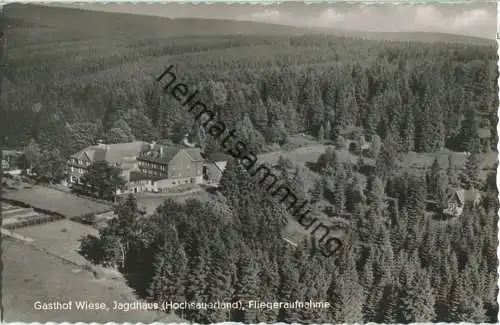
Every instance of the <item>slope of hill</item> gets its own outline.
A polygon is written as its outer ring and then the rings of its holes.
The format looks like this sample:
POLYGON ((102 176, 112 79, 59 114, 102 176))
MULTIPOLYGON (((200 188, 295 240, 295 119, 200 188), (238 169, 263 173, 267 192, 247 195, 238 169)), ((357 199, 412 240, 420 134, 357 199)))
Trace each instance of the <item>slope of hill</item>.
POLYGON ((251 35, 276 36, 310 34, 324 34, 378 40, 431 42, 439 41, 448 42, 469 43, 477 45, 489 45, 494 44, 494 40, 475 37, 442 33, 412 32, 381 32, 347 31, 339 29, 312 29, 290 26, 247 21, 239 21, 215 19, 196 19, 184 18, 172 19, 165 17, 136 15, 125 13, 116 13, 88 10, 77 8, 62 7, 27 4, 11 4, 6 6, 6 23, 10 28, 23 27, 41 27, 64 28, 66 33, 78 31, 76 36, 82 39, 92 37, 106 38, 112 35, 128 38, 143 37, 147 34, 149 38, 162 37, 174 37, 191 35, 204 36, 227 35, 251 35))
POLYGON ((440 42, 463 43, 467 43, 477 45, 490 45, 495 44, 494 40, 485 38, 468 36, 445 33, 429 32, 376 32, 354 31, 342 31, 337 34, 348 37, 357 37, 367 39, 376 40, 399 41, 429 42, 440 42))
MULTIPOLYGON (((215 71, 223 79, 236 74, 252 72, 259 75, 273 67, 281 69, 293 69, 305 66, 325 71, 330 67, 341 71, 346 64, 355 61, 365 68, 384 55, 384 48, 389 47, 398 52, 404 52, 408 60, 417 49, 436 46, 425 43, 378 41, 372 39, 427 40, 457 40, 447 44, 440 44, 440 49, 448 61, 478 60, 477 50, 467 37, 442 34, 412 33, 377 33, 345 32, 334 29, 328 30, 308 29, 262 23, 222 20, 180 19, 94 11, 29 4, 10 4, 5 6, 3 25, 11 25, 7 32, 7 52, 1 101, 4 106, 12 109, 4 127, 10 146, 25 146, 31 137, 37 139, 50 119, 59 114, 70 123, 103 119, 105 113, 122 95, 118 89, 125 93, 137 88, 136 99, 121 105, 129 106, 150 107, 145 102, 144 87, 154 88, 150 81, 169 62, 180 66, 185 73, 192 73, 196 83, 212 79, 215 71), (41 112, 31 112, 35 103, 43 103, 41 112), (355 37, 348 40, 345 36, 355 37)), ((492 47, 478 49, 483 53, 492 53, 492 47)))
POLYGON ((55 28, 64 28, 78 32, 83 37, 107 37, 121 34, 126 37, 146 36, 151 37, 165 37, 195 35, 227 35, 232 34, 253 35, 282 35, 305 34, 308 30, 294 27, 278 25, 272 25, 253 22, 240 22, 228 20, 180 19, 172 19, 164 17, 135 15, 130 14, 93 11, 76 8, 53 7, 29 4, 12 4, 5 7, 5 14, 9 20, 15 23, 15 26, 43 25, 55 28))

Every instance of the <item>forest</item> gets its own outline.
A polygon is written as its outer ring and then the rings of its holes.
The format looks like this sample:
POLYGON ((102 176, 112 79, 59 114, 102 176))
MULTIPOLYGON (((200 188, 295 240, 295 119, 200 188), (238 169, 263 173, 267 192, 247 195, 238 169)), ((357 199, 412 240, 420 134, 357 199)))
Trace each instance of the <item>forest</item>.
MULTIPOLYGON (((325 138, 334 138, 340 129, 349 125, 362 126, 367 135, 378 133, 384 140, 390 131, 400 137, 405 151, 431 152, 443 146, 464 151, 474 130, 461 130, 464 115, 496 131, 496 55, 495 46, 439 42, 428 43, 379 41, 340 37, 334 35, 270 36, 243 35, 154 38, 124 37, 120 32, 110 33, 107 40, 96 38, 92 31, 81 31, 68 40, 68 31, 48 26, 28 27, 16 15, 32 16, 28 10, 11 10, 7 7, 4 12, 9 24, 2 90, 2 106, 8 107, 3 124, 5 147, 23 148, 33 139, 45 150, 58 149, 63 157, 102 139, 109 143, 138 139, 145 140, 170 138, 175 141, 187 131, 203 146, 211 146, 209 139, 198 131, 194 121, 175 99, 162 96, 162 89, 153 81, 171 63, 181 70, 186 83, 200 89, 207 103, 213 103, 223 123, 248 129, 248 137, 253 136, 256 149, 263 151, 270 144, 279 143, 284 135, 304 132, 317 135, 321 125, 330 122, 332 131, 325 138), (43 37, 24 40, 22 36, 28 30, 43 37), (46 42, 58 42, 58 47, 48 47, 46 42)), ((50 24, 52 16, 46 15, 32 23, 50 24)))
POLYGON ((155 80, 170 63, 182 72, 183 83, 195 86, 204 102, 211 104, 221 122, 238 130, 239 137, 257 153, 286 148, 290 136, 301 132, 338 145, 345 129, 356 125, 373 145, 369 154, 376 162, 375 168, 362 174, 360 166, 340 163, 333 151, 327 150, 317 163, 320 178, 311 189, 304 189, 305 180, 281 163, 276 167, 304 199, 329 202, 326 214, 334 212, 348 221, 353 230, 340 255, 325 258, 306 240, 296 248, 287 244, 280 235, 291 216, 283 206, 258 189, 259 185, 237 161, 228 162, 216 198, 207 202, 191 199, 182 204, 168 198, 152 216, 146 216, 132 196, 115 206, 117 217, 100 231, 100 238, 83 238, 81 252, 91 261, 120 269, 141 298, 149 300, 227 301, 250 300, 275 301, 329 301, 331 309, 248 310, 244 313, 210 310, 175 311, 184 319, 202 324, 229 320, 251 322, 369 322, 392 323, 429 322, 497 322, 497 218, 498 204, 494 171, 484 176, 478 168, 481 155, 496 149, 497 102, 497 60, 495 43, 374 40, 328 34, 271 33, 232 35, 187 35, 150 36, 108 31, 106 39, 96 37, 92 28, 73 35, 61 28, 67 21, 50 20, 48 14, 37 21, 17 7, 10 19, 8 6, 4 13, 10 21, 9 40, 1 98, 5 113, 2 124, 4 146, 15 148, 35 146, 44 154, 64 158, 102 138, 107 143, 160 140, 179 142, 186 134, 206 152, 221 150, 216 142, 198 126, 190 113, 162 89, 155 80), (446 192, 456 187, 480 189, 483 198, 479 206, 467 206, 462 215, 447 221, 436 220, 427 214, 426 202, 430 196, 441 205, 446 205, 446 192), (431 153, 446 150, 470 153, 464 170, 456 170, 436 162, 421 175, 399 170, 398 160, 409 152, 431 153), (495 135, 487 145, 481 144, 479 130, 487 127, 495 135), (385 202, 387 196, 398 200, 397 209, 389 208, 385 202))

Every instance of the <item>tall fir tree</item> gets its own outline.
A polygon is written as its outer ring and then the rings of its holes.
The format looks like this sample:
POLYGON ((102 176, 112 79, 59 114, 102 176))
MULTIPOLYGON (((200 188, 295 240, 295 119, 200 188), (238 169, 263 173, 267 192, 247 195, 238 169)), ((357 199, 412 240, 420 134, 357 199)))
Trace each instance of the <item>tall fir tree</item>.
POLYGON ((480 158, 480 154, 477 152, 472 152, 467 158, 464 169, 461 175, 461 183, 464 188, 469 189, 478 189, 480 182, 479 178, 480 158))

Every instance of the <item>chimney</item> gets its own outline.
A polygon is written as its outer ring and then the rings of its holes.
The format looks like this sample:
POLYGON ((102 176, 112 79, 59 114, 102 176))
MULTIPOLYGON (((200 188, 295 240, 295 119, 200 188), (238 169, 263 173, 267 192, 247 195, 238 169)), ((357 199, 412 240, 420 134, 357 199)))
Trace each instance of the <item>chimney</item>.
POLYGON ((153 141, 151 142, 149 148, 150 146, 150 150, 154 149, 155 145, 156 145, 156 141, 153 141))
POLYGON ((160 151, 160 156, 164 155, 163 154, 163 146, 160 146, 160 150, 159 153, 160 151))
POLYGON ((99 148, 106 148, 106 145, 104 144, 102 139, 99 139, 97 142, 99 148))

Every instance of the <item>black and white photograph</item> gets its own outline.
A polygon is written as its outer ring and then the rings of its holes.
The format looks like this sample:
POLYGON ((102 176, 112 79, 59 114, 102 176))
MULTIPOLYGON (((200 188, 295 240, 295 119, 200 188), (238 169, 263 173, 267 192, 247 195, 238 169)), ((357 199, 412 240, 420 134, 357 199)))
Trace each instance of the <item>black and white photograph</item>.
POLYGON ((192 323, 346 323, 498 323, 498 194, 496 178, 498 106, 497 8, 495 3, 390 4, 285 2, 264 4, 224 3, 10 3, 0 7, 1 287, 0 317, 3 322, 192 323))

